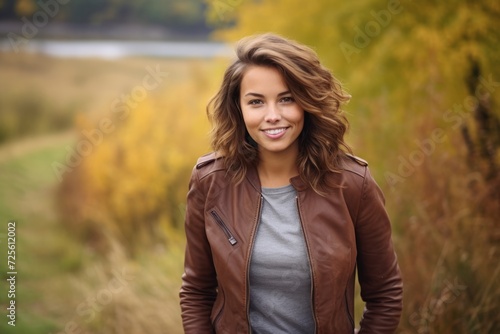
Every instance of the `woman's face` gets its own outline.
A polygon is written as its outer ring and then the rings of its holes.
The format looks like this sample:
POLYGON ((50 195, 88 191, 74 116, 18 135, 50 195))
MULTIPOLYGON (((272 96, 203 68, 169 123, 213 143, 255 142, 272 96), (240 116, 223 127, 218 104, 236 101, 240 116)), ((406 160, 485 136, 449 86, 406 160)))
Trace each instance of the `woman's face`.
POLYGON ((298 138, 304 126, 304 111, 294 100, 280 72, 273 67, 257 66, 251 66, 246 71, 243 77, 240 89, 240 104, 246 128, 249 134, 258 145, 260 158, 268 156, 298 155, 298 138))

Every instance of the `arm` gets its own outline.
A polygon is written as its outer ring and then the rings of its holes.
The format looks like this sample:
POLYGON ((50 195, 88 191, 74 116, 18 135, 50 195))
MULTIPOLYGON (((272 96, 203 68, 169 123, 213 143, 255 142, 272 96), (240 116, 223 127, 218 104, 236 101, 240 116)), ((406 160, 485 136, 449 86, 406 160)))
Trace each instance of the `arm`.
POLYGON ((181 313, 184 330, 186 334, 197 333, 214 333, 210 319, 210 316, 217 293, 217 282, 215 269, 213 264, 210 246, 205 233, 205 226, 204 215, 205 197, 200 185, 196 169, 194 169, 191 177, 187 199, 187 206, 185 222, 186 243, 184 273, 182 276, 182 283, 180 294, 181 313))
POLYGON ((394 333, 398 326, 402 309, 402 281, 391 239, 391 225, 384 206, 385 200, 383 195, 366 166, 366 171, 360 204, 356 222, 357 262, 362 298, 366 304, 364 313, 361 322, 360 334, 369 333, 394 333))

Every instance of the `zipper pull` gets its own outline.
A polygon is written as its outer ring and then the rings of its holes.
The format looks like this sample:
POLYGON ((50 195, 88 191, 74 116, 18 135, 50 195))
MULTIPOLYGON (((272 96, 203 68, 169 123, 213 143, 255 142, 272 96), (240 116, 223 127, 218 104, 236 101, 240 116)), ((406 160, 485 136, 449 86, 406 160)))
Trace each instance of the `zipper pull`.
POLYGON ((210 213, 214 219, 215 221, 222 230, 226 236, 231 245, 233 245, 234 246, 237 242, 233 235, 229 229, 221 218, 214 209, 210 213))
POLYGON ((231 244, 231 245, 235 245, 237 243, 236 239, 232 236, 231 235, 228 239, 231 244))

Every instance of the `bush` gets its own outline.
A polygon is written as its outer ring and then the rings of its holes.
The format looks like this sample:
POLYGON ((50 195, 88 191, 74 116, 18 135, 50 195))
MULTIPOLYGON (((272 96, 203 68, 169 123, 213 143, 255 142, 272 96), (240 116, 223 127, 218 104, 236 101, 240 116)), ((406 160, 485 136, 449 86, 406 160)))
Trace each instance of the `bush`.
POLYGON ((28 94, 24 94, 0 96, 0 144, 12 140, 28 136, 32 136, 50 133, 68 129, 72 126, 75 113, 75 106, 57 107, 45 98, 35 93, 28 94))
MULTIPOLYGON (((60 207, 63 218, 70 228, 92 244, 102 250, 106 250, 105 235, 118 239, 133 254, 138 246, 166 243, 166 235, 172 230, 178 229, 183 226, 184 205, 189 177, 197 157, 208 151, 208 124, 204 110, 212 87, 206 79, 206 75, 193 68, 194 73, 189 80, 175 87, 170 87, 160 94, 151 94, 135 108, 131 108, 127 116, 122 120, 112 113, 106 116, 112 120, 112 131, 104 135, 102 141, 97 145, 93 145, 91 151, 78 166, 66 174, 60 188, 60 207)), ((75 147, 87 139, 83 134, 97 128, 101 119, 93 121, 83 119, 79 126, 82 134, 75 147)))

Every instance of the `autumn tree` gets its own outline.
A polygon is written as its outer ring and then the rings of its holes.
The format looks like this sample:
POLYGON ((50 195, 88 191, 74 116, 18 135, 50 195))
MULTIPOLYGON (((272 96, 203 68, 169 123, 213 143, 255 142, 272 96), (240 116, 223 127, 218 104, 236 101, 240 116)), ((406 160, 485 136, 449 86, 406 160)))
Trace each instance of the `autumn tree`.
POLYGON ((154 24, 181 29, 207 29, 204 20, 204 8, 203 4, 195 0, 171 0, 167 1, 157 0, 144 1, 140 0, 108 0, 104 1, 96 0, 73 0, 62 8, 65 17, 64 20, 68 22, 90 24, 129 23, 154 24))
POLYGON ((182 231, 184 216, 185 199, 190 175, 197 158, 208 151, 208 121, 204 112, 206 104, 215 87, 208 79, 210 71, 193 64, 187 79, 171 82, 167 88, 158 88, 158 92, 147 92, 144 87, 135 86, 125 101, 115 100, 111 111, 95 119, 82 116, 78 122, 80 136, 69 152, 75 152, 71 157, 74 166, 56 165, 63 177, 59 190, 58 204, 62 219, 68 228, 84 242, 105 253, 111 241, 117 241, 126 248, 131 256, 141 250, 157 246, 166 246, 170 237, 182 231), (101 130, 102 122, 106 122, 106 136, 101 130))
POLYGON ((492 272, 499 258, 500 227, 498 223, 500 212, 499 200, 500 128, 500 69, 498 65, 500 58, 500 2, 492 0, 455 0, 446 2, 398 0, 373 0, 355 1, 323 0, 306 2, 298 0, 244 1, 209 1, 208 19, 217 29, 214 38, 233 42, 246 35, 272 31, 307 44, 317 51, 322 61, 342 82, 353 98, 346 108, 352 127, 349 140, 355 152, 370 161, 374 174, 388 197, 388 209, 393 219, 394 237, 405 281, 405 309, 400 328, 405 332, 438 333, 474 332, 491 333, 500 331, 500 317, 491 310, 498 309, 499 288, 492 283, 498 279, 498 271, 492 272), (449 283, 454 280, 456 289, 452 291, 449 283))

